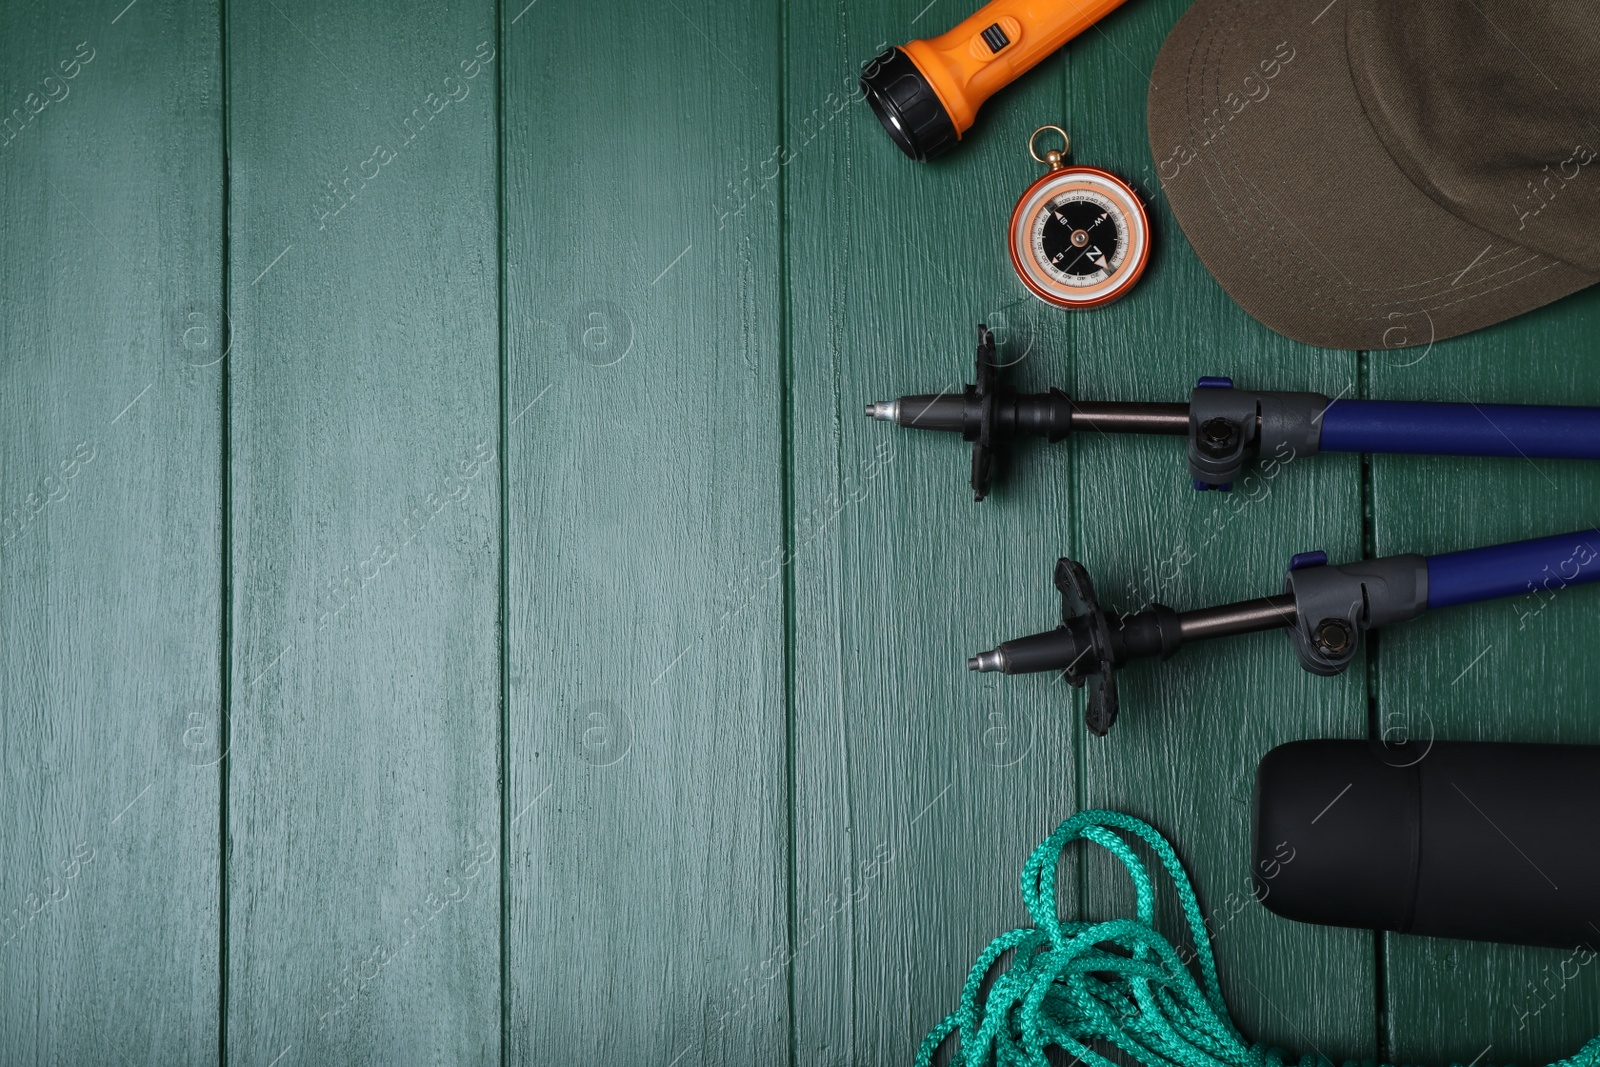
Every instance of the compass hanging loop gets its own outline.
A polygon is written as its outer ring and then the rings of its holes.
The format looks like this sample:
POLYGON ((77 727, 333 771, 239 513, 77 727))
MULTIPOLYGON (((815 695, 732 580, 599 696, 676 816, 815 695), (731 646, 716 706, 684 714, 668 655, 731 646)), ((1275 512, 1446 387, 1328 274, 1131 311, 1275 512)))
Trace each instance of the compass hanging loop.
POLYGON ((1035 130, 1028 140, 1029 152, 1035 161, 1048 166, 1051 171, 1058 170, 1065 166, 1064 161, 1070 150, 1070 137, 1064 129, 1055 125, 1045 125, 1035 130), (1062 142, 1061 148, 1048 150, 1042 158, 1039 154, 1036 143, 1039 135, 1048 131, 1052 131, 1060 135, 1062 142))

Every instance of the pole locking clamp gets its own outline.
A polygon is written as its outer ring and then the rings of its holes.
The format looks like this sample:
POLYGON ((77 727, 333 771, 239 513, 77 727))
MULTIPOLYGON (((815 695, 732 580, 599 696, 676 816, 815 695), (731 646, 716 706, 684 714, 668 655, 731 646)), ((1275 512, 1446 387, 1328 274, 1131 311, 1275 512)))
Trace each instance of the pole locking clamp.
POLYGON ((1196 490, 1225 490, 1262 454, 1282 456, 1287 447, 1295 457, 1317 453, 1321 434, 1320 420, 1330 403, 1328 397, 1314 393, 1236 390, 1230 377, 1201 377, 1191 395, 1189 406, 1190 425, 1188 455, 1190 471, 1196 490))
POLYGON ((1363 630, 1415 618, 1427 608, 1428 567, 1426 557, 1414 553, 1329 567, 1326 553, 1319 551, 1294 555, 1285 574, 1283 591, 1295 599, 1296 623, 1288 632, 1302 668, 1316 675, 1331 676, 1344 671, 1359 650, 1363 630))

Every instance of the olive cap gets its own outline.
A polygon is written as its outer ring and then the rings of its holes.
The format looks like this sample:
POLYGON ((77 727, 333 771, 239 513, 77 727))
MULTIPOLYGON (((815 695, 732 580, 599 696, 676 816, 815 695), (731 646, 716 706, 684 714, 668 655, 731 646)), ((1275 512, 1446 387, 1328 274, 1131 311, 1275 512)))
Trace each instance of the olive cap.
POLYGON ((1267 0, 1196 0, 1166 39, 1153 71, 1148 100, 1149 135, 1158 177, 1177 220, 1202 262, 1236 301, 1267 326, 1293 339, 1331 348, 1378 349, 1420 345, 1494 324, 1600 281, 1600 103, 1600 5, 1584 0, 1523 4, 1502 0, 1441 0, 1431 3, 1339 0, 1284 4, 1267 0))

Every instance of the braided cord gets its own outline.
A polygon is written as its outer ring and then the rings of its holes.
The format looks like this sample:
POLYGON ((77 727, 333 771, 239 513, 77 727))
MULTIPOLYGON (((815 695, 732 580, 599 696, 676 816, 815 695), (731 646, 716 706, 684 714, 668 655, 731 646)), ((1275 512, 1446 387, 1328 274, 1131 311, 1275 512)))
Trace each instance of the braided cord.
MULTIPOLYGON (((1035 926, 1011 930, 994 939, 970 969, 957 1008, 928 1033, 917 1053, 916 1067, 929 1067, 936 1052, 953 1034, 960 1040, 952 1062, 969 1067, 1050 1067, 1044 1049, 1054 1045, 1089 1067, 1119 1067, 1089 1046, 1093 1040, 1109 1044, 1149 1067, 1286 1067, 1292 1054, 1260 1044, 1246 1044, 1225 1006, 1198 898, 1171 843, 1145 822, 1117 812, 1090 809, 1068 819, 1034 850, 1023 869, 1020 889, 1035 926), (1095 923, 1062 921, 1059 914, 1056 879, 1061 853, 1078 838, 1100 845, 1122 862, 1135 886, 1137 917, 1095 923), (1153 850, 1172 881, 1194 942, 1198 981, 1177 950, 1155 927, 1155 888, 1148 871, 1122 833, 1140 839, 1153 850), (983 997, 983 986, 1001 957, 1012 951, 1011 961, 983 997)), ((1572 1057, 1551 1067, 1600 1067, 1599 1036, 1572 1057)), ((1322 1058, 1306 1054, 1298 1067, 1328 1067, 1322 1058)))

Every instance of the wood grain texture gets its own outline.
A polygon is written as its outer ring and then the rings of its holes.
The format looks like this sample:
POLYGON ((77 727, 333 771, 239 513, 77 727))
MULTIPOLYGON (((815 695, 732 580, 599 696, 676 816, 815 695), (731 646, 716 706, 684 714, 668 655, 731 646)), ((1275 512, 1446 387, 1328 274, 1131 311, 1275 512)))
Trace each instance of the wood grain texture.
MULTIPOLYGON (((1272 592, 1293 552, 1362 553, 1362 465, 1347 455, 1295 460, 1227 495, 1191 493, 1179 442, 1122 438, 1020 446, 990 501, 970 502, 966 444, 865 420, 863 403, 969 382, 976 322, 996 328, 1016 384, 1097 399, 1180 400, 1202 373, 1254 386, 1400 398, 1600 404, 1600 298, 1590 293, 1467 339, 1359 358, 1288 343, 1246 317, 1195 261, 1160 196, 1145 138, 1146 75, 1184 0, 1130 4, 991 102, 959 151, 926 167, 904 160, 857 97, 856 69, 886 44, 939 32, 967 9, 894 0, 461 5, 239 4, 154 0, 103 7, 0 3, 0 582, 0 1063, 341 1064, 441 1063, 902 1064, 955 1001, 970 962, 994 934, 1024 921, 1016 875, 1033 845, 1075 809, 1106 806, 1144 816, 1172 837, 1198 881, 1231 1007, 1248 1037, 1339 1060, 1385 1052, 1393 1062, 1547 1062, 1600 1032, 1600 967, 1570 953, 1387 937, 1289 924, 1249 900, 1248 815, 1254 765, 1275 743, 1393 728, 1418 736, 1596 742, 1595 591, 1580 589, 1442 613, 1383 634, 1371 668, 1324 680, 1302 673, 1281 633, 1205 645, 1122 674, 1124 716, 1107 739, 1086 736, 1078 698, 1050 678, 968 675, 965 656, 1055 621, 1054 558, 1082 558, 1111 607, 1192 606, 1272 592), (1038 304, 1012 275, 1003 234, 1015 198, 1037 174, 1025 137, 1047 121, 1072 131, 1075 160, 1129 176, 1153 209, 1157 251, 1140 288, 1112 308, 1074 316, 1038 304)), ((1435 552, 1600 524, 1600 471, 1575 463, 1376 457, 1369 467, 1370 544, 1378 553, 1435 552)), ((1115 867, 1069 859, 1063 907, 1094 918, 1129 912, 1131 895, 1115 867)))
POLYGON ((992 937, 1026 920, 1018 886, 1020 868, 1037 842, 1074 809, 1076 725, 1063 710, 1064 694, 965 671, 965 658, 1051 615, 1040 586, 1067 537, 1067 456, 1059 449, 1021 447, 990 499, 975 504, 968 486, 970 447, 954 435, 917 433, 863 418, 866 402, 959 389, 973 378, 976 323, 995 328, 1018 383, 1037 388, 1066 371, 1066 318, 1034 301, 1014 278, 1003 235, 1014 201, 1035 175, 1024 144, 1035 125, 1061 117, 1060 66, 1047 63, 991 105, 956 153, 922 167, 896 150, 856 90, 858 66, 890 43, 941 31, 956 9, 885 3, 845 7, 807 1, 790 4, 783 202, 789 254, 791 340, 794 863, 793 948, 797 1063, 909 1063, 925 1033, 954 1007, 968 967, 992 937))
POLYGON ((160 3, 121 13, 96 3, 0 3, 0 200, 5 250, 0 272, 0 1060, 9 1065, 127 1062, 181 1064, 215 1063, 218 1013, 219 798, 216 733, 220 678, 220 397, 222 149, 218 8, 209 2, 160 3))
MULTIPOLYGON (((1122 716, 1109 736, 1083 742, 1083 806, 1115 808, 1145 817, 1171 838, 1188 864, 1209 920, 1225 994, 1241 1029, 1253 1039, 1338 1060, 1372 1055, 1374 1043, 1372 935, 1364 932, 1314 928, 1277 918, 1251 899, 1249 832, 1251 795, 1257 762, 1274 745, 1299 738, 1361 736, 1367 720, 1365 681, 1360 666, 1333 680, 1301 671, 1284 634, 1273 632, 1191 647, 1166 664, 1138 664, 1121 674, 1122 716)), ((1074 367, 1068 390, 1089 399, 1183 400, 1201 375, 1231 375, 1240 386, 1353 394, 1357 387, 1355 354, 1317 350, 1293 343, 1252 321, 1209 277, 1183 238, 1163 200, 1150 157, 1145 117, 1148 74, 1167 31, 1186 4, 1156 0, 1122 8, 1068 48, 1074 162, 1104 167, 1132 181, 1152 210, 1156 249, 1145 277, 1130 297, 1073 319, 1074 367)), ((1137 609, 1154 600, 1179 610, 1276 593, 1291 554, 1324 548, 1334 560, 1358 558, 1362 546, 1359 465, 1354 457, 1317 456, 1257 470, 1228 494, 1192 492, 1181 442, 1172 439, 1080 438, 1074 444, 1073 551, 1095 578, 1103 605, 1137 609)), ((1132 895, 1119 863, 1098 856, 1086 874, 1086 906, 1092 915, 1131 914, 1132 895)), ((1038 622, 1048 622, 1048 573, 1035 575, 1038 622)), ((1047 680, 1023 680, 1041 701, 1050 699, 1047 680)), ((1190 169, 1172 180, 1204 180, 1205 174, 1190 169)))
MULTIPOLYGON (((1593 696, 1600 690, 1600 665, 1593 653, 1600 608, 1594 589, 1579 586, 1442 611, 1384 634, 1377 663, 1379 728, 1420 739, 1600 743, 1593 696)), ((1546 1063, 1568 1056, 1600 1032, 1600 971, 1591 951, 1494 946, 1392 935, 1386 938, 1388 1035, 1396 1062, 1427 1060, 1546 1063)), ((1377 553, 1437 553, 1600 526, 1600 471, 1594 464, 1524 459, 1486 460, 1433 457, 1375 457, 1371 471, 1377 553)), ((1600 404, 1600 294, 1589 291, 1489 330, 1425 347, 1369 354, 1370 393, 1379 398, 1506 403, 1600 404)))
POLYGON ((491 1063, 499 1056, 499 469, 495 5, 370 7, 275 1, 233 8, 230 21, 231 308, 236 340, 231 358, 232 746, 228 769, 227 1054, 237 1064, 491 1063))
POLYGON ((779 215, 766 201, 735 213, 728 188, 769 153, 779 137, 779 6, 671 2, 507 5, 505 111, 508 404, 509 925, 506 948, 509 1059, 516 1063, 636 1061, 664 1065, 785 1063, 790 1042, 787 972, 788 791, 783 592, 783 299, 779 215))

